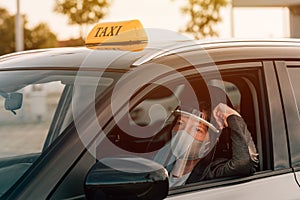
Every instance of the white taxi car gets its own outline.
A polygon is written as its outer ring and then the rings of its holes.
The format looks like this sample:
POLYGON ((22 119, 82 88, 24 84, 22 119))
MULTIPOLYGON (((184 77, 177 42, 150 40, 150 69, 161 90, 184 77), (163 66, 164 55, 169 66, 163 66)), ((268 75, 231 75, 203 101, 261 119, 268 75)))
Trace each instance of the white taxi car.
MULTIPOLYGON (((137 20, 97 24, 86 39, 86 47, 46 49, 27 51, 0 56, 0 159, 0 199, 180 199, 300 199, 300 89, 300 39, 205 42, 179 39, 173 39, 157 42, 149 40, 149 35, 137 20), (255 143, 259 156, 259 165, 253 175, 240 177, 225 177, 169 188, 167 169, 152 158, 170 141, 170 131, 166 127, 167 119, 177 107, 186 102, 199 100, 203 98, 225 102, 238 111, 244 119, 255 143), (218 95, 210 94, 209 87, 219 88, 223 92, 218 95)), ((215 157, 231 157, 231 143, 229 134, 222 133, 218 143, 215 157)))

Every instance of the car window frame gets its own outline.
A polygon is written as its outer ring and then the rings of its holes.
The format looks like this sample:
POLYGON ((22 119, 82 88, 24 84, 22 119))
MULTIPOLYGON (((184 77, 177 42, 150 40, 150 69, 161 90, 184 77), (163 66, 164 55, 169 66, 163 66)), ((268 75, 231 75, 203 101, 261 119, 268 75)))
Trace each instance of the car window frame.
MULTIPOLYGON (((195 190, 199 190, 206 189, 212 187, 218 187, 223 185, 232 184, 237 184, 241 183, 255 179, 259 179, 261 178, 268 177, 271 175, 284 173, 277 171, 268 170, 261 172, 257 173, 249 177, 229 177, 211 180, 182 186, 170 189, 168 194, 172 196, 178 194, 188 192, 195 190)), ((236 72, 240 70, 255 69, 255 68, 259 69, 263 72, 263 63, 260 61, 251 62, 247 61, 238 61, 238 62, 223 64, 217 64, 219 70, 235 71, 236 72)), ((146 89, 148 90, 144 90, 136 95, 133 100, 132 106, 137 105, 142 97, 148 93, 149 88, 146 89)), ((192 76, 195 69, 186 68, 189 69, 181 72, 186 76, 192 76)), ((258 79, 260 86, 263 87, 264 82, 263 73, 258 79)), ((264 112, 268 112, 266 107, 262 106, 264 110, 264 112)), ((209 65, 207 69, 203 68, 206 73, 210 66, 209 65)), ((272 164, 270 164, 270 170, 274 161, 270 161, 272 164)), ((267 100, 264 98, 265 103, 268 104, 267 100)), ((110 124, 109 127, 113 127, 115 125, 110 124)), ((269 146, 268 148, 273 148, 273 146, 269 146)), ((268 129, 269 125, 266 125, 268 129)), ((265 122, 267 124, 270 122, 265 122)), ((268 153, 272 154, 271 152, 268 153)), ((203 67, 203 65, 200 66, 203 67)), ((269 158, 272 159, 272 157, 269 158)), ((262 119, 265 120, 267 119, 262 119)))
POLYGON ((300 71, 300 61, 289 61, 281 60, 279 61, 275 61, 275 63, 277 74, 281 95, 283 107, 286 126, 287 132, 290 155, 291 163, 291 167, 297 167, 300 171, 300 150, 299 152, 300 137, 299 132, 300 128, 299 115, 298 111, 297 104, 293 91, 293 87, 290 79, 288 69, 286 68, 293 67, 299 67, 300 71))
MULTIPOLYGON (((180 194, 194 191, 198 190, 202 190, 228 185, 234 185, 257 179, 268 177, 271 175, 286 173, 283 171, 277 171, 267 170, 265 171, 260 171, 251 176, 243 177, 228 177, 210 180, 200 182, 173 188, 169 189, 169 196, 172 196, 180 194)), ((257 68, 262 73, 264 67, 263 62, 259 61, 243 61, 242 60, 229 63, 225 64, 221 63, 221 64, 216 63, 219 70, 222 71, 228 71, 229 73, 234 72, 242 74, 245 74, 244 70, 253 69, 257 68), (244 72, 238 72, 243 70, 244 72)), ((263 74, 258 77, 258 81, 260 85, 261 90, 264 90, 265 90, 263 74)), ((269 124, 268 120, 265 118, 261 120, 263 120, 266 125, 265 126, 266 130, 265 133, 268 133, 269 124)), ((264 113, 268 113, 266 105, 261 105, 262 109, 264 113)), ((272 154, 270 149, 274 148, 268 144, 267 150, 268 154, 272 154)), ((263 96, 263 104, 268 104, 267 99, 263 96)), ((273 166, 273 160, 270 160, 269 168, 271 169, 273 166)), ((273 159, 271 155, 268 159, 273 159)), ((260 116, 264 116, 263 114, 260 116)), ((258 91, 263 92, 265 91, 258 91)))
POLYGON ((58 105, 57 107, 48 131, 46 139, 43 147, 43 151, 47 149, 51 144, 58 136, 62 130, 61 129, 65 119, 65 117, 71 105, 72 98, 72 94, 73 86, 69 85, 66 84, 59 100, 58 105))
MULTIPOLYGON (((258 66, 261 70, 259 81, 260 87, 265 89, 263 90, 261 96, 263 102, 262 107, 264 114, 262 114, 264 122, 262 128, 266 128, 265 134, 268 134, 271 140, 267 148, 267 152, 270 156, 270 161, 269 166, 270 170, 260 171, 251 176, 240 178, 230 177, 224 178, 214 181, 215 180, 206 181, 202 183, 196 183, 172 189, 168 192, 170 197, 175 196, 179 194, 196 191, 197 190, 206 190, 206 189, 229 185, 234 185, 254 180, 267 178, 275 176, 283 175, 287 173, 291 173, 292 169, 290 168, 289 155, 287 144, 287 139, 285 134, 285 127, 283 121, 277 122, 278 118, 282 118, 282 110, 278 109, 277 111, 271 108, 276 107, 281 107, 281 102, 280 95, 277 84, 274 84, 274 80, 276 80, 276 73, 275 68, 272 61, 262 61, 257 61, 262 63, 258 66), (283 141, 279 139, 275 137, 281 134, 281 138, 285 141, 286 146, 279 146, 277 141, 283 141)), ((234 70, 242 69, 238 63, 243 61, 238 61, 231 64, 224 64, 218 65, 218 69, 228 69, 232 68, 234 70)), ((256 62, 249 62, 248 64, 244 62, 243 66, 252 67, 250 66, 256 62)))
POLYGON ((286 129, 284 121, 284 114, 282 108, 281 96, 277 79, 277 73, 273 61, 264 61, 264 75, 266 87, 266 100, 268 104, 267 113, 268 115, 265 117, 269 118, 270 124, 269 123, 270 129, 269 129, 272 140, 271 145, 273 149, 272 153, 273 159, 273 170, 286 170, 290 171, 289 149, 288 145, 288 141, 286 133, 286 129))

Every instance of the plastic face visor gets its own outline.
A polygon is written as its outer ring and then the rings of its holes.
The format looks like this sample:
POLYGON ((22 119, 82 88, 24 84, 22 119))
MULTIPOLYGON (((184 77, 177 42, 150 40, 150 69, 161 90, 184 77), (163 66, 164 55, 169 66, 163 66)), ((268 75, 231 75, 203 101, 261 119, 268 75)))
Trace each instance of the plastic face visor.
POLYGON ((175 116, 184 115, 188 115, 189 117, 193 117, 195 119, 208 126, 208 128, 212 130, 213 132, 218 133, 219 133, 219 131, 214 125, 210 123, 206 120, 201 117, 191 113, 184 111, 180 110, 176 110, 174 111, 175 115, 175 116))

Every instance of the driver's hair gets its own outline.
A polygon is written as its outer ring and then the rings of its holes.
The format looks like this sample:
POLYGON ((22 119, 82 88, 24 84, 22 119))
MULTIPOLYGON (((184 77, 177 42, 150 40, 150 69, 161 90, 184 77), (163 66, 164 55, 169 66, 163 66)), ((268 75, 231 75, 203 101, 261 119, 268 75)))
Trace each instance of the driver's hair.
POLYGON ((200 101, 197 106, 193 106, 189 107, 190 106, 185 106, 179 109, 181 110, 192 114, 196 114, 195 111, 203 113, 201 117, 207 121, 210 122, 211 111, 211 107, 210 104, 205 101, 200 101))
POLYGON ((203 118, 209 122, 210 122, 211 111, 211 107, 210 104, 206 103, 208 102, 202 101, 200 102, 199 103, 199 111, 203 113, 204 113, 204 114, 203 118))

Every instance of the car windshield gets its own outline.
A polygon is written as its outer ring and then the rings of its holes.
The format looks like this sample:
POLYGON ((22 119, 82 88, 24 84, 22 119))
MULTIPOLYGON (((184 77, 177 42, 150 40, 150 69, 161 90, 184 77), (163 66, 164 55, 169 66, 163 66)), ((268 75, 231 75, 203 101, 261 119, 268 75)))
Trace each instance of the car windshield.
POLYGON ((81 112, 87 104, 93 103, 96 96, 100 97, 108 91, 113 85, 118 76, 116 73, 103 73, 100 78, 96 72, 84 72, 56 70, 24 70, 22 71, 6 71, 0 72, 0 196, 13 185, 41 154, 73 120, 73 116, 74 108, 72 108, 72 101, 76 101, 76 112, 81 112))

